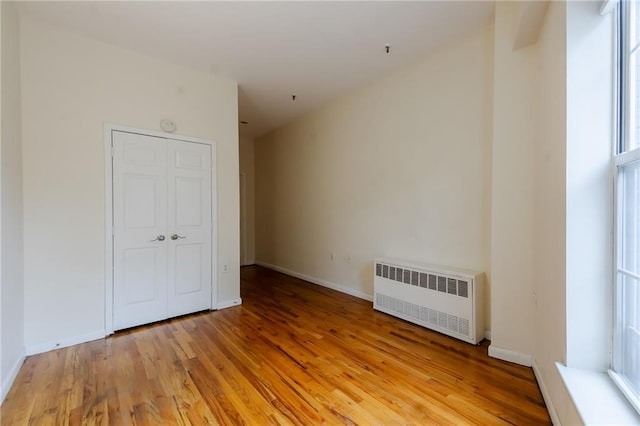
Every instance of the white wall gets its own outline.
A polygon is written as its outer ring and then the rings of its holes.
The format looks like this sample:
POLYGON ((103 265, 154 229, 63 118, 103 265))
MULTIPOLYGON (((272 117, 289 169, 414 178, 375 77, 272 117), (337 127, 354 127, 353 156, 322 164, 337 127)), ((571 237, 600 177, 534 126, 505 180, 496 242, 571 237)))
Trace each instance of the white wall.
POLYGON ((612 156, 614 145, 613 72, 614 14, 599 15, 599 5, 587 2, 568 2, 567 7, 567 175, 566 212, 567 234, 566 246, 567 306, 567 366, 605 371, 609 367, 612 337, 612 288, 613 266, 612 262, 613 198, 612 156))
POLYGON ((245 174, 246 184, 246 192, 245 196, 246 208, 246 218, 245 216, 246 234, 244 244, 246 244, 245 255, 246 255, 245 264, 250 265, 255 263, 255 168, 254 139, 240 138, 239 155, 239 161, 240 173, 245 174))
POLYGON ((366 86, 327 105, 314 113, 256 141, 256 256, 258 261, 319 279, 361 296, 372 295, 372 259, 381 256, 420 260, 490 272, 490 221, 492 30, 487 28, 439 50, 424 60, 366 86))
POLYGON ((28 352, 43 350, 101 335, 105 326, 105 222, 105 176, 103 150, 103 126, 105 122, 158 131, 161 118, 170 118, 176 121, 179 134, 210 139, 217 142, 218 172, 218 304, 239 299, 239 231, 237 93, 236 83, 160 61, 105 44, 25 18, 21 26, 23 150, 24 166, 25 340, 28 352), (221 273, 224 263, 230 264, 230 273, 221 273))
POLYGON ((1 180, 0 192, 1 218, 0 250, 1 256, 0 297, 1 303, 0 314, 0 402, 4 399, 24 358, 24 286, 23 273, 22 164, 21 139, 19 18, 13 3, 1 2, 1 42, 1 136, 0 140, 1 150, 0 158, 1 180))

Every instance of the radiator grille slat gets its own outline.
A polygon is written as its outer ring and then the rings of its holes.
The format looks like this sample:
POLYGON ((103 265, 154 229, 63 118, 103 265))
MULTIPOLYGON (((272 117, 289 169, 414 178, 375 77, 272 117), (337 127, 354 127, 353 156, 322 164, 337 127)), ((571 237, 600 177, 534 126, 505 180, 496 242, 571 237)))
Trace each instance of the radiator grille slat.
POLYGON ((429 289, 432 290, 437 290, 437 276, 435 275, 430 274, 429 277, 429 289))
POLYGON ((459 296, 467 298, 468 296, 468 283, 467 281, 459 280, 458 283, 458 294, 459 296))
POLYGON ((428 288, 428 274, 424 273, 420 273, 420 281, 419 283, 420 287, 424 288, 428 288))
POLYGON ((465 335, 469 335, 469 322, 468 320, 463 318, 459 318, 459 333, 465 335))
POLYGON ((447 313, 438 311, 438 326, 446 329, 448 325, 448 315, 447 313))
POLYGON ((450 294, 457 295, 457 283, 455 279, 449 278, 447 280, 447 292, 450 294))
POLYGON ((419 285, 419 272, 415 271, 411 271, 411 284, 416 286, 419 285))

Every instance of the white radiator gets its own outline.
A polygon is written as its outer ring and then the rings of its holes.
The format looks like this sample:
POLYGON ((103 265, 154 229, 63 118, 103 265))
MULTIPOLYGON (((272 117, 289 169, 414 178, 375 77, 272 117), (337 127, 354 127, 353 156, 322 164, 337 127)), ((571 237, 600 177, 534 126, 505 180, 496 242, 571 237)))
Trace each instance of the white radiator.
POLYGON ((478 344, 484 337, 484 308, 484 273, 454 268, 382 258, 374 259, 374 309, 397 317, 473 344, 478 344))

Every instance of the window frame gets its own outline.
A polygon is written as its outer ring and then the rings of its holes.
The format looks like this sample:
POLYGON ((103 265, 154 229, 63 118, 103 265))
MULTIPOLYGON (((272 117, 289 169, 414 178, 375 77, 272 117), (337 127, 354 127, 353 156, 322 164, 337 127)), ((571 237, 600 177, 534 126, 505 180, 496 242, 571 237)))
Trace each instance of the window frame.
MULTIPOLYGON (((636 60, 640 63, 640 22, 636 23, 635 31, 639 34, 639 42, 633 52, 629 52, 629 40, 632 35, 631 16, 632 12, 630 4, 633 0, 620 0, 616 9, 614 63, 616 67, 614 87, 615 98, 614 103, 615 125, 613 136, 615 141, 613 156, 614 178, 614 251, 613 302, 613 340, 611 362, 609 374, 613 381, 627 398, 633 407, 640 413, 640 392, 636 392, 629 384, 624 375, 618 372, 621 368, 623 361, 622 353, 624 320, 623 315, 623 305, 621 277, 630 273, 620 271, 624 270, 622 263, 623 243, 622 233, 623 229, 623 211, 621 207, 624 201, 622 192, 624 183, 623 177, 624 167, 640 161, 640 135, 635 135, 639 140, 638 146, 631 148, 630 138, 633 136, 630 117, 633 112, 632 107, 640 109, 640 99, 632 106, 632 84, 640 84, 640 75, 636 75, 636 82, 631 82, 630 59, 632 55, 636 55, 636 60)), ((640 275, 633 274, 635 279, 639 279, 640 275)), ((636 114, 636 120, 640 119, 640 114, 636 114)), ((634 7, 640 8, 640 4, 636 3, 634 7)), ((635 73, 640 73, 640 68, 635 73)))

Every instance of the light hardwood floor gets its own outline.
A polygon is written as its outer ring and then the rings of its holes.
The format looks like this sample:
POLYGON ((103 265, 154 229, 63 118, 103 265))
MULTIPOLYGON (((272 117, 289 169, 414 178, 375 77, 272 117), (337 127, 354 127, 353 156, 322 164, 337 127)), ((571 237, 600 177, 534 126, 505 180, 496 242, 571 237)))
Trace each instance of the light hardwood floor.
POLYGON ((531 369, 488 358, 487 342, 475 347, 372 310, 371 303, 259 267, 244 267, 241 273, 243 306, 212 312, 200 313, 115 334, 109 338, 29 357, 1 409, 1 425, 130 424, 168 425, 177 424, 302 424, 392 425, 463 424, 551 424, 531 369))

